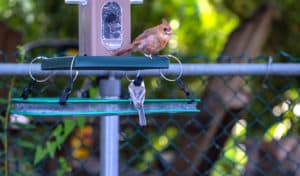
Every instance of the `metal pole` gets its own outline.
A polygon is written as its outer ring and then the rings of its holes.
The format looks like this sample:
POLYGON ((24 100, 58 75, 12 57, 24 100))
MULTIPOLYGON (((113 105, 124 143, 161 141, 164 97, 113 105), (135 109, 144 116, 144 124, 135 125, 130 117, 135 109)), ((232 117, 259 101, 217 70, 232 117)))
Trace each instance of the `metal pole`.
MULTIPOLYGON (((273 75, 286 76, 293 75, 295 76, 300 75, 300 63, 275 63, 268 66, 262 63, 253 64, 243 63, 245 64, 237 63, 232 63, 228 64, 182 64, 183 72, 183 76, 207 76, 242 75, 273 75)), ((29 69, 29 64, 0 64, 0 75, 28 75, 29 69)), ((137 71, 119 71, 97 70, 81 70, 78 74, 84 76, 88 75, 107 76, 112 74, 118 77, 122 77, 126 74, 129 76, 137 75, 137 71)), ((180 71, 180 65, 176 64, 170 64, 170 68, 161 71, 166 75, 178 75, 180 71)), ((48 75, 52 71, 42 71, 39 64, 32 64, 32 74, 37 76, 40 75, 48 75)), ((160 76, 160 70, 141 70, 140 73, 141 75, 150 76, 160 76)), ((55 71, 56 75, 69 75, 71 71, 55 71)))
MULTIPOLYGON (((119 176, 119 116, 106 116, 101 119, 99 126, 101 130, 100 141, 101 145, 100 154, 101 163, 100 161, 100 176, 119 176)), ((101 97, 105 98, 114 99, 118 99, 121 94, 121 82, 113 76, 111 76, 107 79, 100 80, 100 93, 101 97)))

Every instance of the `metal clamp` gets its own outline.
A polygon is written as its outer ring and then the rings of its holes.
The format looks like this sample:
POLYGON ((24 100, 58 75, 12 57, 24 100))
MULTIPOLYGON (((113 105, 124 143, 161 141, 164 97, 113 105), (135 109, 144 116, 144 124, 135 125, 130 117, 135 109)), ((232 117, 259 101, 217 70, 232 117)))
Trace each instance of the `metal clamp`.
POLYGON ((130 0, 130 3, 133 4, 143 4, 143 0, 130 0))
POLYGON ((65 0, 65 3, 68 4, 74 4, 83 5, 87 5, 87 1, 89 0, 65 0))

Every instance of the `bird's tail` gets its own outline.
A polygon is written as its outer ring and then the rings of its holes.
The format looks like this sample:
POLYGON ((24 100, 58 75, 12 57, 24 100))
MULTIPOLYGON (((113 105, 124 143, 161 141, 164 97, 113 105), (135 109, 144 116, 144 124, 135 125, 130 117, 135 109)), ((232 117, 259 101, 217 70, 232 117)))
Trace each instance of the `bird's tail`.
POLYGON ((142 107, 138 109, 139 117, 139 125, 142 126, 146 126, 147 123, 146 120, 144 109, 144 107, 142 107))
POLYGON ((132 44, 130 45, 129 46, 114 53, 113 52, 113 56, 118 56, 127 55, 132 52, 132 51, 134 47, 132 44))

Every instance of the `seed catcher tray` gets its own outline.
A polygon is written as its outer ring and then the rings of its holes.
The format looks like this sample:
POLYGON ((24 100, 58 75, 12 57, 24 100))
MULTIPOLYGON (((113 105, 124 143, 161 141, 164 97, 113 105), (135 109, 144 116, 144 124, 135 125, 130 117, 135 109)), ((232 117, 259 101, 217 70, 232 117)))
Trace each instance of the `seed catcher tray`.
MULTIPOLYGON (((31 116, 49 117, 50 116, 67 116, 84 115, 88 116, 105 115, 136 115, 137 111, 129 99, 101 99, 79 98, 72 98, 68 99, 66 105, 59 105, 59 98, 30 98, 26 99, 18 98, 13 98, 11 103, 15 104, 11 110, 11 113, 16 114, 31 116)), ((201 111, 195 106, 200 102, 200 99, 196 99, 192 101, 189 99, 146 99, 144 103, 145 114, 177 113, 197 113, 201 111)))

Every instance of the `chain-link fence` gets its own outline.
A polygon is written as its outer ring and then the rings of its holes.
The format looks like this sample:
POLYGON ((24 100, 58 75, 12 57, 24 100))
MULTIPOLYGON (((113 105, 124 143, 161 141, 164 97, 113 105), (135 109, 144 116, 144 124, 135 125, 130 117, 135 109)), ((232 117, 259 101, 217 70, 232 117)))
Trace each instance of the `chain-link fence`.
MULTIPOLYGON (((240 75, 216 76, 218 71, 212 70, 212 74, 183 76, 183 80, 194 97, 201 98, 201 102, 197 106, 202 113, 188 114, 165 114, 147 115, 148 123, 146 127, 140 127, 136 116, 120 116, 119 149, 119 175, 126 175, 252 175, 300 175, 300 144, 299 135, 300 97, 299 76, 271 75, 266 68, 265 74, 240 75)), ((13 76, 1 76, 0 88, 1 98, 1 122, 0 169, 2 174, 16 175, 100 175, 100 129, 99 122, 101 117, 72 116, 68 117, 32 117, 8 113, 7 109, 14 107, 9 101, 11 97, 20 97, 22 90, 31 82, 28 74, 13 76)), ((146 76, 147 98, 186 98, 185 94, 175 83, 166 81, 157 76, 146 76)), ((34 83, 31 97, 58 97, 68 81, 68 77, 57 75, 44 83, 34 83)), ((104 76, 79 76, 74 85, 71 97, 88 97, 95 98, 99 97, 99 80, 106 78, 104 76)), ((249 58, 245 56, 239 57, 221 57, 222 62, 229 63, 240 61, 248 63, 264 63, 268 69, 268 57, 249 58)), ((299 60, 292 57, 278 56, 273 57, 273 63, 285 63, 296 64, 299 60)), ((121 98, 128 99, 128 80, 121 76, 122 86, 122 93, 121 98)), ((194 59, 197 63, 207 63, 206 58, 194 59)), ((21 55, 6 56, 2 55, 3 62, 9 57, 20 58, 21 55)))

